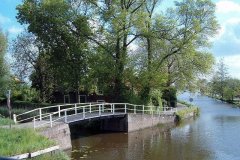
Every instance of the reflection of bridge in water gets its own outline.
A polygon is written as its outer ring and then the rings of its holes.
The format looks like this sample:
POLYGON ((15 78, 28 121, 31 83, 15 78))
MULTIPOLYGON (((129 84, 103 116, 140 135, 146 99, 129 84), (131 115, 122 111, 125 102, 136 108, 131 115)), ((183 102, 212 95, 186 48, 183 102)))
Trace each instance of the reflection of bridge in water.
POLYGON ((59 124, 59 122, 63 122, 67 124, 75 123, 86 120, 95 119, 109 119, 127 116, 127 122, 133 120, 136 116, 140 116, 142 120, 147 121, 155 119, 155 121, 158 119, 163 119, 167 116, 172 116, 177 110, 176 108, 168 107, 160 108, 162 107, 151 106, 137 105, 126 103, 77 103, 75 104, 69 104, 52 106, 35 109, 29 111, 18 115, 14 115, 14 119, 15 123, 31 122, 32 127, 36 128, 50 126, 48 127, 53 127, 54 124, 59 124), (128 116, 130 115, 135 117, 133 118, 128 116))

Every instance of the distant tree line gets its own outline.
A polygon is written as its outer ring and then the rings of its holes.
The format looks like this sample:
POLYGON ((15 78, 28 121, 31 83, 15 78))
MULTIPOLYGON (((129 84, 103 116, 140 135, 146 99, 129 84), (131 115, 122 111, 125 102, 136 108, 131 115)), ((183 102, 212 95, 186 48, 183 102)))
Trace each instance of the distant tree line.
POLYGON ((200 91, 204 94, 208 95, 215 98, 233 103, 236 98, 239 102, 240 94, 240 80, 237 78, 233 78, 230 76, 229 75, 228 69, 222 58, 218 63, 217 62, 215 73, 214 71, 210 80, 206 80, 206 79, 199 80, 200 91))
POLYGON ((214 62, 213 55, 206 50, 210 46, 209 39, 217 33, 218 26, 215 15, 215 4, 209 0, 183 0, 179 2, 175 2, 175 6, 162 11, 161 0, 56 0, 24 0, 22 4, 17 7, 17 18, 20 23, 26 26, 26 30, 15 39, 11 47, 11 51, 14 61, 12 68, 16 76, 22 81, 29 79, 32 88, 36 90, 40 98, 40 102, 50 102, 53 93, 60 89, 67 91, 84 91, 88 93, 101 90, 115 102, 128 102, 161 105, 164 98, 170 106, 170 101, 168 97, 176 97, 176 90, 190 89, 195 86, 199 77, 200 76, 209 72, 214 62))

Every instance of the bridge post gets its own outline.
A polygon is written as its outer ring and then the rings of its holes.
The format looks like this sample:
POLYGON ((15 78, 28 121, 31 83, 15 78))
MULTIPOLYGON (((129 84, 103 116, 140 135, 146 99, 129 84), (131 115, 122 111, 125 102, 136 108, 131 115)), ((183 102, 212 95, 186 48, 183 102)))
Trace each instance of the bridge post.
POLYGON ((52 114, 50 114, 50 125, 52 129, 52 114))
POLYGON ((77 104, 75 104, 75 114, 77 114, 77 104))
POLYGON ((83 106, 83 119, 85 119, 85 106, 83 106))
POLYGON ((99 104, 99 116, 101 116, 101 106, 99 104))
POLYGON ((113 114, 115 114, 115 104, 113 104, 113 114))
POLYGON ((39 108, 39 112, 40 122, 42 119, 42 110, 43 109, 39 108))
POLYGON ((102 112, 104 112, 104 104, 102 104, 102 112))
POLYGON ((17 122, 16 114, 13 114, 13 118, 15 125, 17 122))
POLYGON ((125 104, 125 115, 127 112, 127 104, 125 104))
POLYGON ((61 117, 61 111, 60 113, 61 109, 60 107, 62 106, 58 105, 58 116, 61 117))
POLYGON ((92 113, 91 106, 91 102, 89 106, 90 108, 90 113, 92 113))
POLYGON ((134 114, 136 114, 136 105, 134 105, 134 114))
POLYGON ((35 122, 36 120, 35 121, 35 116, 33 117, 33 121, 34 131, 36 126, 35 122))
POLYGON ((65 123, 67 123, 67 112, 68 111, 64 110, 65 119, 65 123))

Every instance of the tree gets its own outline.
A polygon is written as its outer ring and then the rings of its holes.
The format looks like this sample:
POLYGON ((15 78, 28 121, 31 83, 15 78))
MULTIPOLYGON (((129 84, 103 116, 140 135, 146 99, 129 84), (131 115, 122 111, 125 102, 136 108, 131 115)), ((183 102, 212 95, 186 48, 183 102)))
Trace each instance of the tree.
POLYGON ((235 97, 238 96, 239 96, 240 88, 240 80, 235 78, 228 78, 224 81, 226 81, 225 85, 226 85, 223 90, 224 94, 224 99, 226 99, 228 101, 233 103, 235 97))
POLYGON ((170 9, 164 14, 159 15, 155 12, 160 0, 108 0, 104 1, 100 0, 92 0, 88 1, 84 0, 24 0, 23 4, 18 6, 18 21, 23 24, 28 24, 28 31, 32 33, 36 38, 36 42, 39 42, 39 54, 36 59, 36 66, 32 75, 33 85, 39 88, 44 88, 41 79, 49 85, 48 92, 52 92, 60 88, 64 90, 75 90, 82 86, 86 88, 91 88, 91 86, 98 86, 106 91, 113 101, 127 101, 129 96, 133 94, 140 97, 146 102, 151 100, 150 95, 161 95, 161 91, 165 90, 174 85, 180 87, 184 86, 200 74, 205 73, 211 67, 212 61, 212 57, 204 51, 208 44, 208 38, 212 36, 216 33, 217 27, 216 19, 214 15, 214 4, 209 0, 184 0, 181 2, 176 2, 175 8, 170 9), (130 48, 133 44, 138 46, 140 49, 139 55, 131 53, 130 48), (135 55, 143 59, 139 60, 143 63, 135 65, 133 60, 135 55))
POLYGON ((226 81, 228 78, 228 70, 225 64, 224 65, 224 60, 222 59, 220 59, 218 64, 217 67, 216 75, 217 77, 217 82, 215 83, 218 83, 218 93, 220 94, 222 101, 224 98, 224 89, 226 85, 226 81))
POLYGON ((14 41, 13 39, 11 50, 12 56, 14 60, 12 67, 16 76, 22 81, 27 80, 34 70, 36 70, 36 67, 37 59, 39 55, 39 49, 40 43, 38 44, 35 36, 32 34, 26 31, 24 31, 24 32, 17 36, 17 37, 14 41))
POLYGON ((7 87, 8 87, 9 79, 9 72, 7 64, 5 60, 5 56, 7 49, 7 37, 0 29, 0 93, 6 91, 7 87))
MULTIPOLYGON (((84 83, 84 80, 87 74, 88 67, 87 63, 88 59, 87 52, 88 54, 88 43, 86 36, 90 34, 90 31, 86 17, 75 12, 75 8, 71 5, 70 1, 46 0, 36 1, 38 0, 25 0, 22 5, 17 6, 18 14, 18 21, 22 24, 28 24, 28 31, 34 34, 38 43, 42 44, 39 46, 40 52, 37 61, 38 61, 36 69, 42 66, 38 63, 44 63, 46 68, 42 67, 46 73, 45 76, 37 75, 44 72, 37 70, 32 77, 36 77, 36 82, 40 83, 39 77, 50 80, 52 82, 49 84, 48 95, 55 90, 73 90, 77 92, 80 85, 84 83)), ((33 83, 37 86, 41 86, 44 84, 39 84, 33 83)))

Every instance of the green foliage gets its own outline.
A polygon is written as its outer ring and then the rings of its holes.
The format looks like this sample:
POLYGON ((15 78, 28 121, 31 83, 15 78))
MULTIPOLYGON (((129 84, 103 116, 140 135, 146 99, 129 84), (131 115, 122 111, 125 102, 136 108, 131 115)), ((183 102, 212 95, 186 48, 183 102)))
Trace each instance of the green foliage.
MULTIPOLYGON (((18 14, 17 18, 21 24, 28 24, 28 31, 33 33, 37 37, 34 45, 38 50, 38 56, 33 65, 33 70, 31 78, 33 87, 40 91, 40 97, 43 102, 50 101, 52 93, 56 90, 76 90, 82 83, 88 69, 88 63, 87 65, 88 57, 87 55, 88 45, 86 37, 89 36, 91 31, 88 24, 87 18, 83 15, 78 14, 70 2, 62 0, 61 1, 53 0, 31 1, 25 0, 22 5, 17 6, 18 14)), ((24 52, 20 54, 30 54, 24 52)))
POLYGON ((148 105, 151 106, 160 106, 158 107, 162 108, 162 94, 160 90, 155 89, 150 91, 148 105))
POLYGON ((235 78, 232 78, 228 76, 228 71, 226 66, 223 61, 223 59, 221 59, 217 65, 217 69, 213 76, 211 80, 208 84, 208 86, 206 94, 208 94, 213 97, 233 103, 235 97, 239 96, 240 90, 240 80, 235 78))
POLYGON ((14 121, 8 118, 4 118, 3 115, 2 117, 0 113, 0 126, 11 125, 9 124, 14 124, 14 121))
MULTIPOLYGON (((7 106, 3 107, 1 105, 0 110, 0 115, 4 116, 5 117, 9 117, 9 112, 7 106)), ((17 108, 19 109, 13 108, 12 110, 12 114, 19 114, 29 111, 29 109, 25 109, 17 108)))
POLYGON ((190 115, 188 114, 194 114, 192 115, 198 116, 200 113, 200 109, 197 107, 192 106, 184 109, 180 109, 182 110, 177 111, 177 113, 176 113, 180 121, 186 118, 186 116, 190 115))
MULTIPOLYGON (((188 88, 195 89, 197 76, 208 73, 214 61, 212 55, 203 51, 209 46, 209 38, 216 33, 218 26, 215 15, 215 5, 209 0, 183 0, 180 2, 176 2, 175 7, 169 9, 160 15, 155 12, 161 0, 136 0, 104 1, 96 0, 79 2, 79 6, 64 0, 59 1, 55 0, 24 0, 22 4, 17 7, 18 13, 17 19, 20 23, 28 25, 28 32, 33 33, 34 43, 30 43, 37 49, 36 57, 33 58, 31 77, 32 85, 39 93, 41 100, 44 102, 50 101, 52 93, 56 91, 66 92, 71 91, 77 91, 81 88, 88 93, 98 92, 98 89, 103 90, 104 94, 116 102, 128 101, 134 101, 140 103, 161 105, 161 94, 165 88, 168 88, 174 85, 178 89, 188 88), (138 47, 134 54, 131 48, 133 44, 138 47)), ((35 53, 34 50, 20 50, 21 55, 25 55, 22 60, 30 62, 26 57, 31 53, 35 53)), ((21 38, 25 40, 32 37, 26 36, 21 38)), ((16 45, 15 50, 17 51, 20 45, 16 45)), ((23 99, 22 93, 17 97, 23 99)), ((21 44, 21 39, 16 40, 21 44)), ((175 106, 175 101, 173 104, 168 104, 175 106)), ((170 99, 175 99, 174 96, 170 99)))
POLYGON ((185 101, 177 100, 177 102, 184 105, 188 107, 193 107, 193 105, 192 104, 185 101))
POLYGON ((167 102, 167 106, 172 107, 176 107, 177 103, 177 92, 176 88, 172 87, 168 88, 164 90, 163 89, 163 93, 162 98, 167 102))
POLYGON ((5 56, 7 49, 7 36, 3 33, 1 29, 0 30, 0 96, 8 89, 9 77, 9 71, 8 66, 5 60, 5 56))
POLYGON ((5 156, 12 156, 20 154, 32 152, 47 148, 54 145, 54 142, 51 141, 46 138, 46 137, 38 135, 34 130, 30 129, 17 129, 13 128, 13 129, 0 128, 0 155, 5 156))

